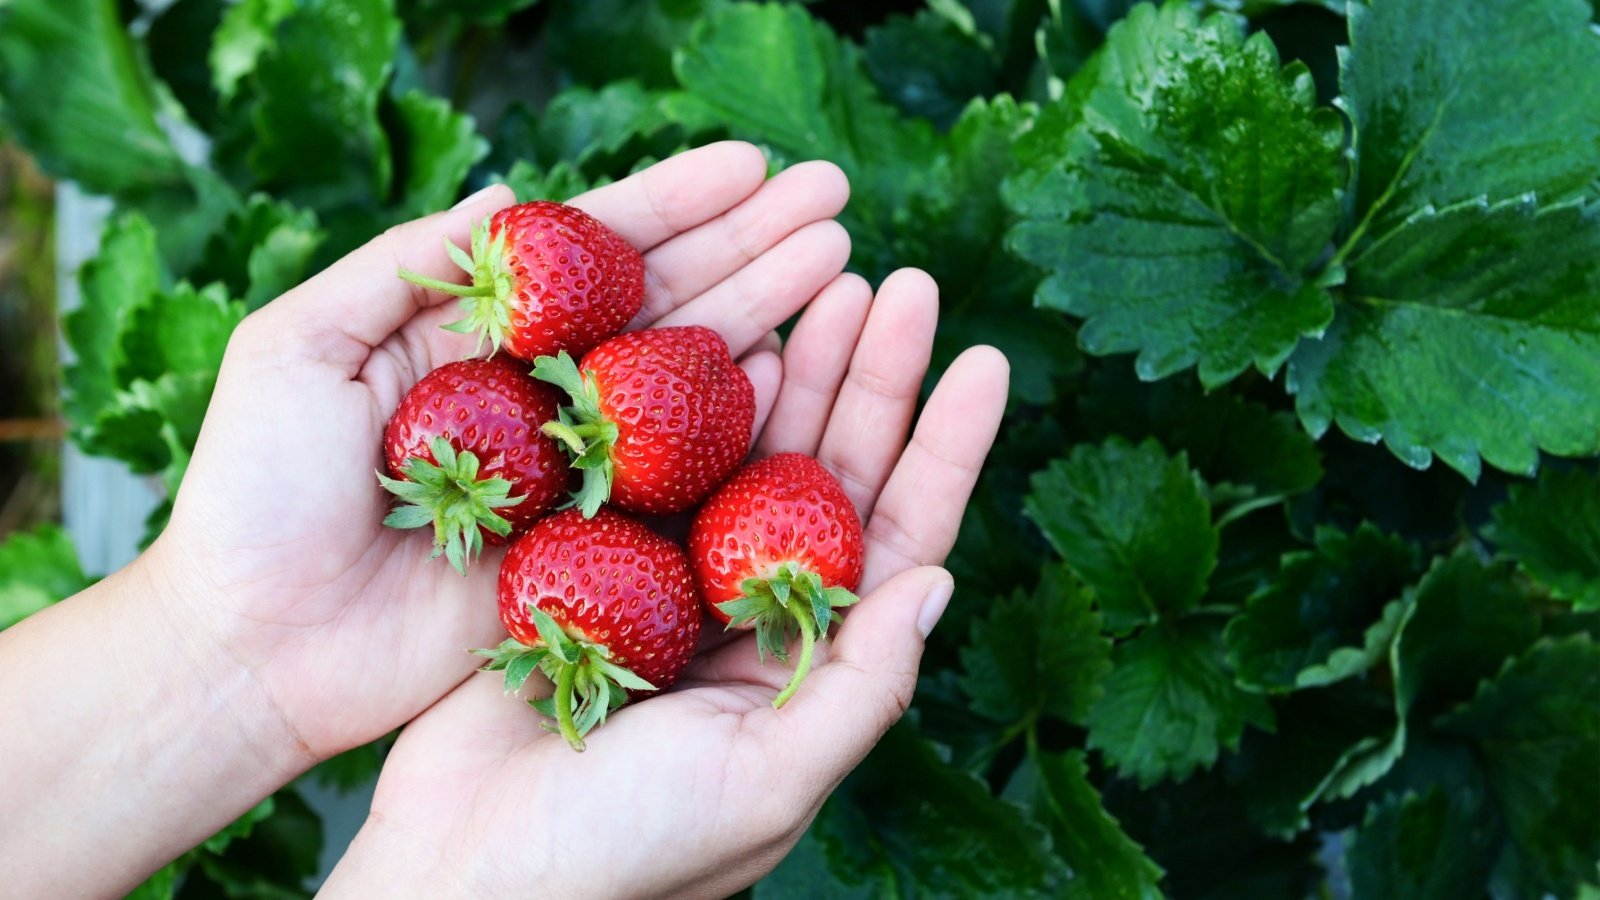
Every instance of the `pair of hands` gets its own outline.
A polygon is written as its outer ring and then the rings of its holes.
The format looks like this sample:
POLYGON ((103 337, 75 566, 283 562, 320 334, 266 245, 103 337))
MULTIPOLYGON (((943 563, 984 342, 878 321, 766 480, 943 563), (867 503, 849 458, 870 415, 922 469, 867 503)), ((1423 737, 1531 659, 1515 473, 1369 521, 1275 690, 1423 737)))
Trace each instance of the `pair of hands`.
POLYGON ((500 678, 476 676, 468 648, 495 646, 503 636, 494 601, 500 551, 488 551, 464 579, 429 555, 429 535, 381 527, 387 498, 374 484, 382 427, 406 390, 433 368, 472 353, 472 339, 439 328, 456 315, 450 300, 395 278, 401 266, 438 279, 454 277, 444 240, 466 244, 472 225, 514 199, 505 187, 490 188, 449 211, 392 229, 243 322, 230 345, 207 419, 167 531, 140 563, 195 640, 245 672, 286 769, 302 768, 410 722, 386 762, 368 823, 326 887, 330 896, 392 890, 442 897, 540 892, 547 896, 722 896, 756 880, 782 859, 829 793, 907 707, 924 642, 952 590, 942 564, 1005 406, 1008 368, 998 351, 975 347, 953 362, 907 441, 938 318, 936 285, 921 271, 899 271, 874 296, 864 279, 844 273, 850 239, 833 219, 849 192, 840 170, 825 162, 799 164, 768 180, 764 157, 751 145, 728 142, 691 151, 570 201, 606 222, 645 255, 646 305, 631 328, 699 323, 720 332, 754 384, 757 400, 755 455, 794 450, 815 455, 840 478, 868 526, 863 594, 795 700, 777 712, 769 704, 789 675, 781 665, 759 666, 750 635, 712 635, 677 687, 616 713, 579 755, 539 726, 536 715, 501 693, 500 678), (781 347, 772 329, 805 308, 788 344, 781 347))

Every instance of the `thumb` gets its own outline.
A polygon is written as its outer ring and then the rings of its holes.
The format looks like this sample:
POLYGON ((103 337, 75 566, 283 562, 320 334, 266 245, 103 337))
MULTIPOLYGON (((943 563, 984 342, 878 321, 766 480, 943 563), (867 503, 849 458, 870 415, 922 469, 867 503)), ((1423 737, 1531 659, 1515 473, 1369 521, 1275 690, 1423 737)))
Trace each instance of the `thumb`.
POLYGON ((948 572, 938 566, 924 566, 899 573, 861 599, 848 613, 831 646, 828 661, 810 675, 792 701, 776 713, 784 723, 782 740, 791 745, 805 745, 797 757, 814 769, 803 782, 832 788, 860 762, 887 730, 903 715, 911 700, 926 639, 950 599, 954 581, 948 572))

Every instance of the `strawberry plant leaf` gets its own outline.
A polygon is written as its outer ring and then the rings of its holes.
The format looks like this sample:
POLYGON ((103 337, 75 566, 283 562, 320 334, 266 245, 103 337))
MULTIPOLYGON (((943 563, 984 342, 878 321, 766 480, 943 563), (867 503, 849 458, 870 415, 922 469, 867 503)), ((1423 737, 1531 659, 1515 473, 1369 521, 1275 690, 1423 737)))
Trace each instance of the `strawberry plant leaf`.
POLYGON ((1270 587, 1250 597, 1246 611, 1229 622, 1225 632, 1231 662, 1242 683, 1270 691, 1288 691, 1324 685, 1365 672, 1384 658, 1403 616, 1402 593, 1420 570, 1416 548, 1365 523, 1350 534, 1331 529, 1318 530, 1316 550, 1290 553, 1283 558, 1279 575, 1270 587))
POLYGON ((1185 453, 1190 463, 1209 483, 1241 486, 1262 497, 1292 496, 1313 488, 1322 476, 1321 453, 1291 415, 1222 391, 1204 393, 1193 379, 1179 376, 1152 383, 1139 381, 1131 369, 1119 360, 1099 366, 1078 398, 1077 424, 1096 440, 1115 434, 1134 441, 1152 437, 1168 448, 1185 453))
POLYGON ((937 748, 904 722, 894 727, 827 803, 810 831, 826 860, 826 881, 817 877, 823 873, 796 874, 796 867, 787 861, 756 887, 756 898, 836 896, 830 885, 841 884, 840 897, 874 886, 879 897, 887 885, 898 885, 898 895, 934 898, 1001 896, 1020 898, 1058 897, 1070 875, 1061 859, 1050 852, 1048 836, 1016 806, 994 796, 981 780, 948 764, 937 748), (797 885, 807 885, 813 893, 794 894, 797 885), (830 888, 815 888, 820 880, 830 888))
POLYGON ((1499 837, 1498 823, 1483 815, 1476 802, 1435 789, 1422 796, 1411 794, 1390 797, 1371 808, 1347 852, 1346 865, 1350 874, 1352 895, 1377 900, 1447 900, 1469 896, 1481 896, 1499 837))
POLYGON ((7 98, 2 110, 8 130, 34 153, 43 169, 62 179, 75 181, 89 190, 113 194, 182 185, 187 170, 159 122, 161 88, 144 63, 134 40, 120 20, 115 0, 12 0, 0 5, 0 93, 7 98))
POLYGON ((1524 571, 1551 589, 1553 596, 1570 601, 1577 610, 1600 610, 1600 477, 1580 469, 1546 468, 1534 484, 1512 484, 1507 501, 1494 509, 1493 537, 1501 552, 1516 560, 1524 571))
POLYGON ((583 86, 571 86, 555 96, 537 115, 524 105, 513 106, 502 120, 495 153, 548 168, 565 162, 587 171, 622 176, 636 160, 653 152, 668 153, 679 134, 661 107, 662 93, 643 88, 637 81, 621 81, 596 89, 583 86))
POLYGON ((547 27, 547 47, 553 61, 578 82, 596 86, 623 79, 636 79, 649 88, 675 87, 673 72, 674 54, 686 45, 697 23, 732 5, 726 0, 585 0, 551 4, 551 17, 547 27), (617 48, 627 48, 627 52, 619 53, 617 48))
POLYGON ((171 290, 159 292, 151 303, 133 308, 119 337, 119 352, 115 373, 119 384, 130 384, 137 379, 152 380, 171 373, 204 372, 214 373, 218 370, 230 336, 245 314, 243 304, 229 299, 222 284, 213 284, 197 290, 186 282, 181 282, 171 290))
POLYGON ((201 262, 190 278, 196 283, 224 282, 230 296, 241 297, 248 310, 255 310, 300 283, 311 270, 312 258, 321 246, 325 236, 313 211, 257 193, 247 203, 230 214, 220 229, 211 236, 201 262))
POLYGON ((1221 15, 1201 20, 1185 3, 1139 7, 1110 31, 1106 45, 1057 104, 1069 129, 1054 146, 1043 133, 1033 147, 1018 145, 1028 170, 1008 184, 1008 198, 1023 220, 1010 234, 1013 251, 1051 273, 1038 288, 1037 302, 1084 318, 1079 345, 1097 355, 1136 351, 1139 376, 1153 381, 1194 365, 1207 388, 1230 380, 1252 364, 1270 374, 1286 359, 1301 336, 1321 332, 1332 316, 1331 299, 1307 274, 1332 238, 1340 211, 1342 125, 1333 110, 1316 108, 1313 81, 1302 64, 1280 68, 1276 50, 1264 34, 1246 40, 1237 21, 1221 15))
POLYGON ((1199 480, 1182 454, 1170 458, 1154 440, 1135 445, 1113 438, 1100 446, 1082 445, 1035 476, 1024 509, 1071 568, 1093 589, 1108 630, 1123 635, 1141 624, 1184 611, 1198 603, 1216 561, 1219 538, 1199 480))
POLYGON ((1541 449, 1565 456, 1600 451, 1600 352, 1600 221, 1593 186, 1600 177, 1600 111, 1588 98, 1600 91, 1600 39, 1590 27, 1593 10, 1578 0, 1495 0, 1467 5, 1429 0, 1415 4, 1352 4, 1350 50, 1342 59, 1343 104, 1354 122, 1356 170, 1352 225, 1336 258, 1349 273, 1340 314, 1324 339, 1304 344, 1291 363, 1288 383, 1307 428, 1318 435, 1332 423, 1364 441, 1383 440, 1397 456, 1420 468, 1436 456, 1474 480, 1483 461, 1507 471, 1532 474, 1541 449))
POLYGON ((226 8, 212 41, 209 56, 213 85, 224 104, 233 98, 241 80, 254 71, 258 61, 274 42, 277 25, 295 11, 295 0, 239 0, 226 8))
POLYGON ((1026 757, 1006 787, 1005 795, 1032 811, 1035 819, 1048 825, 1053 839, 1055 853, 1064 859, 1073 874, 1061 896, 1066 900, 1112 898, 1123 900, 1158 900, 1164 896, 1157 885, 1164 873, 1124 831, 1116 819, 1105 811, 1097 791, 1088 780, 1086 756, 1080 751, 1057 754, 1035 750, 1026 757))
POLYGON ((1236 747, 1247 723, 1270 730, 1273 723, 1272 709, 1261 696, 1241 691, 1224 665, 1220 635, 1203 619, 1158 624, 1116 647, 1113 657, 1115 667, 1104 683, 1104 695, 1091 712, 1087 723, 1089 748, 1101 750, 1122 775, 1147 786, 1167 778, 1181 781, 1200 768, 1210 768, 1222 749, 1236 747))
POLYGON ((0 542, 0 630, 10 627, 28 616, 89 586, 92 581, 83 573, 71 539, 56 525, 43 525, 31 531, 16 531, 0 542))
POLYGON ((82 299, 81 308, 65 317, 63 327, 75 358, 64 374, 67 392, 65 407, 77 443, 92 454, 105 445, 94 424, 97 418, 112 405, 120 385, 114 371, 119 364, 119 338, 136 308, 148 303, 169 278, 157 250, 155 232, 146 218, 138 213, 128 213, 111 220, 102 236, 99 253, 82 267, 78 275, 82 299))
MULTIPOLYGON (((934 134, 927 123, 902 118, 885 102, 863 70, 858 49, 796 6, 742 4, 719 9, 702 20, 688 46, 677 54, 673 68, 696 107, 725 121, 735 136, 767 143, 789 159, 827 159, 839 165, 850 179, 853 199, 841 219, 853 235, 856 263, 868 271, 886 273, 894 263, 889 251, 898 230, 893 216, 916 190, 935 154, 934 134)), ((668 112, 687 113, 681 99, 668 97, 668 112)))
POLYGON ((504 174, 493 179, 510 187, 519 202, 546 199, 562 202, 607 182, 603 180, 591 183, 574 167, 563 161, 547 171, 541 170, 532 164, 519 160, 504 174))
POLYGON ((1092 607, 1092 597, 1062 566, 1046 566, 1036 589, 1030 593, 1018 592, 993 604, 987 617, 973 621, 971 639, 959 652, 965 672, 960 682, 976 713, 1002 723, 1032 722, 1042 714, 1081 724, 1100 695, 1100 683, 1110 671, 1111 642, 1100 635, 1101 620, 1092 607))
POLYGON ((947 129, 956 121, 971 98, 991 96, 998 87, 998 63, 980 35, 930 10, 922 10, 911 16, 895 15, 867 31, 863 47, 865 70, 886 98, 907 114, 931 120, 939 129, 947 129))
POLYGON ((397 185, 402 213, 408 217, 418 217, 453 206, 470 169, 488 153, 488 142, 476 133, 474 121, 470 116, 456 112, 446 100, 413 89, 396 99, 399 123, 398 132, 392 135, 397 185))
POLYGON ((1593 813, 1600 807, 1600 647, 1585 634, 1542 641, 1509 663, 1469 701, 1440 721, 1441 730, 1472 741, 1484 768, 1491 793, 1508 829, 1508 843, 1496 866, 1491 892, 1497 897, 1567 895, 1575 884, 1595 877, 1595 860, 1600 857, 1600 818, 1593 813))
POLYGON ((400 27, 390 0, 313 0, 299 5, 276 27, 276 38, 259 57, 247 80, 249 128, 247 160, 261 187, 321 213, 386 196, 391 179, 392 164, 389 144, 378 118, 379 99, 391 73, 400 27))

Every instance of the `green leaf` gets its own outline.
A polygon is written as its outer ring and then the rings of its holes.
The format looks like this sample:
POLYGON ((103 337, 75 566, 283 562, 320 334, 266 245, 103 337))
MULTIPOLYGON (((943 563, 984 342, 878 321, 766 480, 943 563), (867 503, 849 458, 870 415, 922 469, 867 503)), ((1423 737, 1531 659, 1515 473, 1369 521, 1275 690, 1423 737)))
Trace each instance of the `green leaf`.
POLYGON ((259 58, 249 80, 253 100, 248 161, 261 186, 297 203, 323 211, 386 196, 392 169, 389 144, 378 118, 378 101, 391 72, 400 28, 390 0, 308 0, 278 25, 276 39, 259 58))
POLYGON ((1089 748, 1101 750, 1121 774, 1146 786, 1167 778, 1181 781, 1200 768, 1210 768, 1222 749, 1236 747, 1247 723, 1270 729, 1273 723, 1272 709, 1261 696, 1240 691, 1224 665, 1220 635, 1204 619, 1162 623, 1117 646, 1114 655, 1115 668, 1104 684, 1104 695, 1087 720, 1089 748))
POLYGON ((233 99, 241 80, 254 71, 261 56, 273 45, 277 25, 295 11, 295 0, 239 0, 227 7, 211 43, 210 62, 214 87, 224 102, 233 99))
POLYGON ((1077 424, 1098 440, 1116 434, 1131 440, 1158 439, 1164 447, 1185 452, 1192 466, 1211 483, 1249 487, 1253 493, 1264 497, 1289 496, 1311 489, 1322 476, 1321 455, 1291 414, 1275 411, 1226 391, 1203 392, 1192 378, 1176 377, 1153 383, 1139 381, 1129 366, 1109 363, 1100 366, 1079 396, 1077 424))
POLYGON ((1435 790, 1424 796, 1408 795, 1391 797, 1371 807, 1347 854, 1346 866, 1350 874, 1352 896, 1368 900, 1450 900, 1482 894, 1493 850, 1498 841, 1497 824, 1460 798, 1435 790))
MULTIPOLYGON (((645 89, 632 80, 609 84, 597 90, 581 86, 570 87, 555 96, 535 118, 521 106, 520 110, 529 120, 515 139, 510 140, 503 134, 510 122, 502 121, 502 138, 497 144, 497 152, 515 151, 518 158, 547 169, 565 161, 584 170, 619 174, 640 157, 652 151, 669 152, 671 147, 641 141, 667 128, 670 122, 661 108, 661 93, 645 89)), ((519 114, 516 106, 506 116, 511 121, 519 114)))
POLYGON ((1018 897, 1058 897, 1070 875, 1060 858, 1050 852, 1048 837, 1015 806, 992 795, 984 782, 947 764, 934 745, 920 737, 908 723, 895 726, 825 805, 812 828, 810 858, 824 857, 823 871, 799 872, 788 860, 756 888, 758 898, 861 896, 913 896, 923 898, 1018 897), (792 880, 811 892, 799 895, 786 883, 792 880))
POLYGON ((674 87, 672 67, 674 52, 686 44, 695 23, 728 6, 727 0, 583 0, 551 4, 551 16, 546 28, 546 46, 553 62, 582 83, 597 86, 623 79, 636 79, 649 88, 674 87))
POLYGON ((153 380, 170 373, 215 372, 219 367, 230 336, 245 314, 243 304, 229 300, 224 285, 213 284, 197 291, 185 281, 170 291, 159 292, 149 303, 133 309, 119 338, 119 358, 115 373, 119 384, 130 384, 137 379, 153 380))
POLYGON ((403 215, 417 217, 448 208, 455 202, 469 170, 488 153, 488 142, 477 134, 472 117, 455 111, 448 101, 414 90, 397 98, 399 128, 393 139, 397 183, 403 215))
POLYGON ((125 213, 108 223, 97 256, 85 264, 79 274, 83 307, 65 317, 64 330, 76 360, 67 367, 65 378, 67 394, 65 405, 75 440, 91 454, 100 443, 93 427, 96 417, 111 406, 120 386, 114 374, 119 362, 119 338, 134 310, 148 304, 167 279, 156 245, 156 235, 148 220, 138 213, 125 213))
POLYGON ((176 0, 153 19, 144 35, 148 59, 155 75, 171 91, 172 97, 182 108, 182 113, 198 127, 208 131, 216 126, 218 117, 218 97, 214 89, 207 55, 210 48, 209 41, 196 39, 198 35, 212 36, 222 19, 227 5, 225 0, 176 0))
POLYGON ((1154 440, 1135 445, 1115 438, 1099 446, 1080 445, 1067 457, 1034 476, 1024 509, 1070 566, 1094 590, 1108 629, 1122 635, 1140 624, 1181 612, 1197 604, 1215 563, 1219 538, 1199 481, 1182 454, 1170 458, 1154 440))
POLYGON ((43 525, 31 531, 16 531, 0 542, 0 630, 10 627, 28 616, 89 586, 91 580, 83 573, 71 540, 62 529, 54 525, 43 525))
POLYGON ((118 193, 184 182, 185 167, 157 119, 159 89, 120 18, 115 0, 10 0, 0 5, 0 94, 6 99, 1 109, 10 133, 36 156, 43 169, 60 178, 75 181, 94 193, 118 193))
MULTIPOLYGON (((904 119, 888 106, 863 71, 858 50, 796 6, 739 4, 710 13, 696 28, 692 42, 675 57, 675 73, 697 107, 712 111, 737 136, 767 143, 791 160, 826 159, 839 165, 850 179, 853 198, 842 219, 855 241, 855 258, 866 270, 886 273, 892 262, 889 252, 897 233, 895 214, 916 190, 934 156, 934 135, 927 123, 904 119)), ((683 115, 682 101, 668 97, 667 111, 683 115)))
POLYGON ((959 651, 964 670, 961 684, 977 713, 1003 723, 1030 722, 1042 714, 1081 724, 1100 695, 1100 683, 1110 671, 1110 642, 1101 636, 1100 618, 1092 609, 1092 597, 1059 565, 1045 567, 1038 587, 1030 594, 1019 592, 992 605, 986 618, 973 621, 971 641, 959 651))
POLYGON ((1164 873, 1124 831, 1116 819, 1106 812, 1094 787, 1088 782, 1086 757, 1080 750, 1059 754, 1034 751, 1021 763, 1006 789, 1006 795, 1021 800, 1037 820, 1046 823, 1052 834, 1055 853, 1065 860, 1073 875, 1061 897, 1065 900, 1159 900, 1163 895, 1157 886, 1164 873))
POLYGON ((1320 436, 1332 422, 1359 441, 1383 441, 1401 460, 1422 469, 1436 456, 1474 481, 1482 460, 1507 471, 1533 474, 1540 449, 1565 456, 1600 452, 1600 249, 1600 203, 1539 207, 1532 195, 1489 206, 1477 201, 1417 213, 1406 225, 1350 263, 1345 303, 1324 338, 1303 343, 1291 361, 1287 381, 1308 431, 1320 436))
POLYGON ((1512 484, 1507 502, 1495 508, 1493 536, 1501 552, 1518 561, 1523 570, 1550 588, 1554 596, 1571 601, 1577 610, 1600 610, 1600 477, 1580 469, 1545 468, 1535 484, 1512 484))
POLYGON ((1252 364, 1270 374, 1286 359, 1301 336, 1319 333, 1333 316, 1330 297, 1305 275, 1331 239, 1340 211, 1342 127, 1336 112, 1316 108, 1313 81, 1303 64, 1280 69, 1276 51, 1265 34, 1245 40, 1235 19, 1217 15, 1201 21, 1185 3, 1170 3, 1162 8, 1140 5, 1110 32, 1106 45, 1058 105, 1069 128, 1053 149, 1044 138, 1020 150, 1032 171, 1008 185, 1007 197, 1024 220, 1010 235, 1016 253, 1052 273, 1039 287, 1037 302, 1085 318, 1079 344, 1094 355, 1136 351, 1139 376, 1153 380, 1197 364, 1200 381, 1208 387, 1228 381, 1252 364))
POLYGON ((256 824, 272 815, 275 809, 274 797, 268 796, 212 837, 203 842, 202 847, 208 852, 219 855, 236 839, 248 838, 256 824))
POLYGON ((1420 569, 1415 547, 1365 524, 1349 535, 1333 529, 1318 530, 1316 550, 1286 554, 1278 578, 1266 589, 1250 598, 1247 610, 1229 623, 1226 632, 1230 660, 1243 683, 1275 692, 1325 685, 1363 672, 1385 659, 1403 614, 1402 593, 1420 569))
POLYGON ((972 97, 986 97, 997 90, 999 73, 995 57, 976 34, 931 11, 925 9, 912 16, 893 16, 866 32, 864 48, 865 69, 886 98, 908 114, 928 119, 941 129, 950 128, 972 97))
POLYGON ((511 188, 519 203, 542 199, 563 202, 605 182, 590 183, 578 170, 566 163, 560 163, 546 172, 529 163, 519 160, 503 175, 495 179, 511 188))
POLYGON ((224 282, 230 295, 242 298, 247 310, 255 310, 300 283, 311 270, 312 259, 325 238, 314 212, 260 194, 252 196, 246 205, 229 215, 222 228, 213 234, 206 248, 203 260, 192 276, 196 283, 224 282))
POLYGON ((1595 862, 1600 854, 1600 756, 1600 648, 1586 635, 1575 635, 1555 641, 1543 640, 1509 663, 1468 702, 1439 722, 1442 730, 1474 741, 1495 801, 1508 827, 1509 844, 1496 865, 1494 892, 1496 898, 1570 894, 1573 885, 1596 876, 1595 862))

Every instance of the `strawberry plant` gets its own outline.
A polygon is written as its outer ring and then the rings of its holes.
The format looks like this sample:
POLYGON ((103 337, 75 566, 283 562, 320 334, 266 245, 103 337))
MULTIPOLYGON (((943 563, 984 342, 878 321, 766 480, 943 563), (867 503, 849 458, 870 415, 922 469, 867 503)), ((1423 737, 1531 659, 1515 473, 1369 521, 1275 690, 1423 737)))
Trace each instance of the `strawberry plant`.
MULTIPOLYGON (((852 267, 875 282, 902 265, 928 269, 943 291, 936 365, 979 341, 1003 348, 1014 369, 1009 415, 949 562, 959 588, 930 645, 911 712, 834 794, 755 897, 1575 897, 1600 891, 1600 125, 1600 30, 1585 0, 1169 0, 944 0, 793 5, 722 0, 175 0, 0 0, 0 115, 6 132, 54 175, 114 201, 97 256, 77 274, 84 305, 62 322, 74 358, 64 404, 77 446, 175 486, 183 475, 229 333, 244 315, 384 228, 502 180, 526 200, 561 200, 685 147, 729 136, 759 143, 775 168, 823 157, 849 174, 852 267)), ((303 872, 268 851, 316 829, 290 791, 145 886, 153 897, 216 883, 237 897, 303 890, 303 872)), ((83 584, 64 536, 48 530, 0 545, 0 626, 83 584)), ((488 265, 474 327, 514 322, 488 265)), ((585 721, 603 714, 621 686, 573 686, 585 721)))

